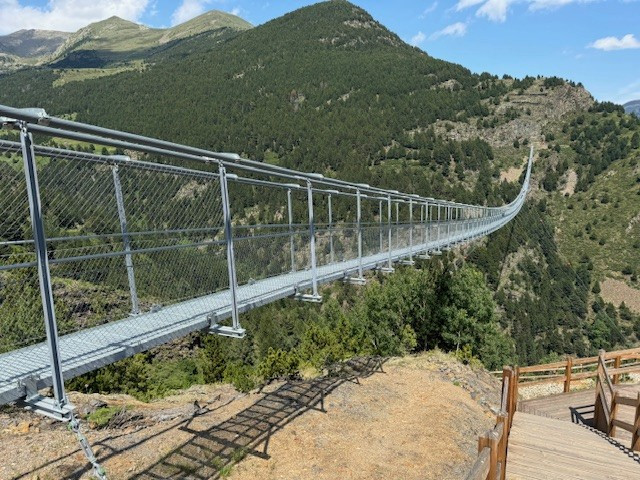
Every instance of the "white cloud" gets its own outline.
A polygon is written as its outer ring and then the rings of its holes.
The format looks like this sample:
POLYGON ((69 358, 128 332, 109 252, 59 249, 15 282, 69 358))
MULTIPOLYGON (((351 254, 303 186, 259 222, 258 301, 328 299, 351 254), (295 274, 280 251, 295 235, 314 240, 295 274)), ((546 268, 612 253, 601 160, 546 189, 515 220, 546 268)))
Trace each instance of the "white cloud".
POLYGON ((189 20, 203 13, 207 10, 207 4, 211 2, 208 0, 183 0, 179 7, 173 12, 171 19, 171 24, 174 26, 189 20))
POLYGON ((421 31, 420 31, 412 37, 410 41, 410 45, 417 46, 422 43, 426 39, 426 35, 421 31))
POLYGON ((434 40, 443 36, 448 36, 461 37, 465 35, 467 31, 467 24, 460 22, 456 22, 456 23, 449 25, 442 29, 433 33, 430 37, 430 39, 434 40))
POLYGON ((422 13, 419 18, 423 19, 425 18, 431 13, 437 9, 438 5, 438 1, 435 1, 425 9, 422 13))
POLYGON ((627 49, 636 49, 640 48, 640 41, 635 38, 633 34, 627 34, 620 38, 612 36, 602 38, 595 41, 589 45, 589 47, 605 51, 627 49))
POLYGON ((22 29, 42 29, 66 31, 74 31, 90 23, 104 19, 114 15, 133 21, 138 21, 147 8, 150 0, 104 0, 89 2, 85 0, 49 0, 45 7, 36 7, 24 5, 20 0, 0 0, 0 34, 6 34, 22 29))
POLYGON ((475 11, 476 16, 483 16, 494 22, 502 22, 506 21, 509 9, 512 4, 517 3, 528 4, 529 11, 535 11, 552 9, 575 3, 589 3, 598 0, 458 0, 454 8, 457 12, 465 9, 479 5, 479 8, 475 11))
POLYGON ((507 11, 509 6, 514 0, 488 0, 477 10, 476 15, 479 16, 485 16, 490 20, 496 22, 504 22, 507 17, 507 11))
POLYGON ((241 9, 238 7, 236 7, 229 11, 230 14, 234 15, 239 16, 241 12, 241 9))
POLYGON ((479 4, 487 0, 459 0, 456 5, 455 8, 456 11, 460 11, 465 9, 479 4))
POLYGON ((552 9, 564 6, 569 4, 576 3, 590 3, 597 0, 530 0, 529 10, 534 11, 548 9, 552 9))

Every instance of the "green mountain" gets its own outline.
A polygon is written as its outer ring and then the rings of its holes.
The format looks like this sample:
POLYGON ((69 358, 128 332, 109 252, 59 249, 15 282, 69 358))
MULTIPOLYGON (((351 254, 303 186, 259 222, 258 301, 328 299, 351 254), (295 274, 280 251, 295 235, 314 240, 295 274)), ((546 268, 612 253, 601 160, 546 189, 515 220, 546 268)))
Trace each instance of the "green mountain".
POLYGON ((168 29, 153 29, 114 16, 105 20, 88 25, 72 35, 53 53, 51 63, 53 67, 74 68, 102 68, 111 64, 146 59, 156 51, 177 43, 182 39, 207 32, 227 30, 240 31, 251 28, 251 24, 229 13, 212 10, 184 23, 168 29))
MULTIPOLYGON (((90 24, 74 33, 34 30, 22 30, 0 38, 0 73, 37 65, 48 65, 61 68, 101 68, 117 66, 119 68, 107 73, 116 73, 126 66, 131 67, 132 62, 138 62, 135 68, 141 68, 140 62, 147 60, 155 54, 171 48, 187 38, 205 34, 211 37, 222 37, 251 28, 251 24, 236 16, 222 11, 212 10, 181 24, 165 29, 154 29, 114 16, 104 20, 90 24)), ((79 77, 82 79, 99 76, 90 74, 79 77)))
MULTIPOLYGON (((130 39, 127 48, 97 39, 66 43, 73 52, 64 58, 82 66, 97 60, 132 59, 144 51, 145 68, 117 71, 99 78, 81 77, 63 62, 0 76, 0 104, 43 107, 51 114, 222 151, 233 151, 266 162, 469 203, 501 204, 514 197, 530 143, 536 145, 535 190, 529 205, 513 224, 466 254, 466 260, 480 270, 493 290, 501 325, 517 347, 515 354, 521 362, 536 362, 551 354, 586 353, 598 348, 632 343, 640 339, 640 321, 625 310, 606 306, 595 287, 609 275, 620 274, 628 288, 636 288, 640 259, 626 231, 637 212, 637 197, 622 198, 637 170, 638 147, 633 139, 640 130, 640 122, 612 104, 598 104, 581 85, 553 77, 499 78, 488 73, 476 74, 461 66, 435 58, 407 44, 363 10, 345 1, 330 1, 299 9, 258 27, 224 34, 197 34, 145 50, 135 34, 148 35, 133 23, 118 23, 130 39), (574 234, 589 222, 592 230, 607 226, 607 239, 578 243, 574 234), (611 205, 605 210, 590 205, 608 191, 611 205), (609 218, 595 224, 592 211, 609 218), (117 52, 105 59, 95 52, 117 52), (84 51, 94 52, 90 58, 78 54, 84 51), (588 214, 578 214, 587 202, 588 214)), ((427 324, 412 322, 420 348, 438 345, 448 348, 456 343, 437 329, 440 322, 427 324)), ((273 322, 281 320, 299 332, 299 319, 269 306, 273 322)), ((278 349, 299 342, 298 338, 279 341, 272 338, 255 341, 278 349)), ((445 267, 435 289, 443 291, 452 286, 445 267)), ((259 221, 270 221, 268 207, 254 214, 259 221)), ((264 204, 264 199, 248 196, 245 205, 264 204)), ((97 77, 103 69, 82 69, 97 77)), ((473 344, 473 353, 479 355, 484 347, 473 344)), ((264 358, 269 350, 265 345, 257 360, 264 358)), ((99 30, 110 32, 110 19, 99 30)))

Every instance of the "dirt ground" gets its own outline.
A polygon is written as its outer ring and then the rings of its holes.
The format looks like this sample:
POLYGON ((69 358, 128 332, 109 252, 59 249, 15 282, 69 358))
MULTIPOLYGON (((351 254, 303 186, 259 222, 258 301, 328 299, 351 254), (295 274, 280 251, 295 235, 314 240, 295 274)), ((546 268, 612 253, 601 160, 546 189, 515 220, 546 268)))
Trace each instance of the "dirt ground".
POLYGON ((640 291, 626 284, 624 281, 610 278, 606 278, 601 284, 601 295, 604 300, 618 306, 623 302, 633 311, 640 314, 640 291))
MULTIPOLYGON (((494 425, 495 416, 491 411, 498 403, 500 383, 483 371, 474 371, 440 353, 380 362, 374 359, 361 359, 350 363, 340 375, 307 381, 275 382, 258 393, 240 394, 229 386, 198 386, 151 404, 143 404, 123 395, 72 395, 81 412, 102 401, 110 405, 127 405, 127 409, 104 429, 87 429, 89 439, 111 479, 272 479, 463 479, 476 454, 477 435, 494 425)), ((0 413, 0 479, 36 479, 89 478, 87 464, 72 434, 59 425, 16 409, 0 413)))
POLYGON ((500 180, 510 182, 510 183, 518 181, 522 172, 523 168, 521 167, 512 167, 507 170, 500 173, 500 180))

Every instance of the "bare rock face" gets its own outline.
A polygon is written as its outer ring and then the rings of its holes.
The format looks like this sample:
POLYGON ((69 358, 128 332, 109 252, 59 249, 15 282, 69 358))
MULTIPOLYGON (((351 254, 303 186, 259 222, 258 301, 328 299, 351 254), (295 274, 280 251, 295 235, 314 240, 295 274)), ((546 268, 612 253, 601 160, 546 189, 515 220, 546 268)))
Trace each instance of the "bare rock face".
POLYGON ((537 80, 534 85, 522 92, 509 92, 500 99, 500 104, 494 107, 489 119, 496 119, 496 126, 479 125, 471 119, 469 123, 461 122, 437 122, 436 127, 436 132, 448 138, 456 140, 467 140, 478 136, 494 147, 503 147, 511 145, 516 140, 528 139, 532 141, 541 141, 542 130, 550 121, 558 119, 571 112, 585 110, 593 105, 594 99, 587 90, 580 86, 572 86, 568 84, 550 88, 543 88, 543 80, 537 80))

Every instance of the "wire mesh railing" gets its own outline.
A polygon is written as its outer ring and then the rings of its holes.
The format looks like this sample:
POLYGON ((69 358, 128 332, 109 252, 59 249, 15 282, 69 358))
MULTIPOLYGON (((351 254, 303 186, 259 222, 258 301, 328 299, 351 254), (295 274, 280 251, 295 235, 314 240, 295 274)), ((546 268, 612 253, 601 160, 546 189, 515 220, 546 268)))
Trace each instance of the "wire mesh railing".
POLYGON ((243 336, 238 313, 295 293, 302 300, 319 301, 318 285, 341 277, 361 284, 364 270, 377 267, 392 268, 393 263, 485 235, 507 223, 520 209, 526 194, 531 162, 520 195, 505 207, 471 206, 426 198, 258 163, 229 154, 221 154, 49 117, 40 112, 18 110, 0 106, 4 127, 19 131, 20 138, 0 140, 0 219, 0 404, 26 398, 47 414, 65 416, 67 402, 62 381, 207 326, 215 334, 243 336), (33 132, 82 143, 84 151, 33 144, 33 132), (55 398, 45 405, 32 389, 53 385, 55 398))

